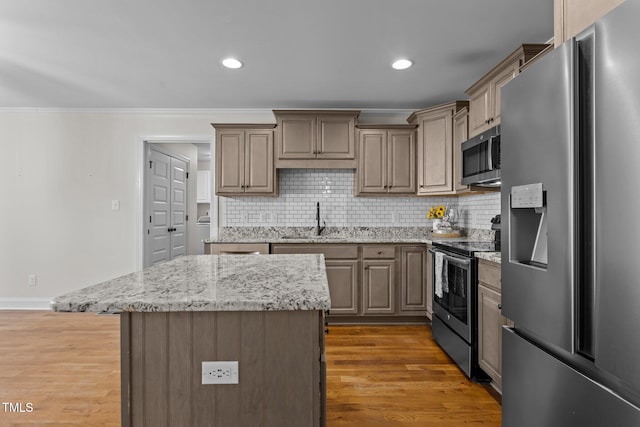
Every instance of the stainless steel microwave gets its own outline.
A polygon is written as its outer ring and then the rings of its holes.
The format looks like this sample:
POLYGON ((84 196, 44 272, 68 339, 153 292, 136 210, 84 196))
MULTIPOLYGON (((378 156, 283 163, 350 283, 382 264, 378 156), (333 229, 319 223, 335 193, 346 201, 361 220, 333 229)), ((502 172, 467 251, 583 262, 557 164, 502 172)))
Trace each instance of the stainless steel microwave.
POLYGON ((501 185, 500 162, 500 126, 498 125, 478 135, 467 141, 462 144, 462 184, 469 185, 491 187, 498 187, 501 185))

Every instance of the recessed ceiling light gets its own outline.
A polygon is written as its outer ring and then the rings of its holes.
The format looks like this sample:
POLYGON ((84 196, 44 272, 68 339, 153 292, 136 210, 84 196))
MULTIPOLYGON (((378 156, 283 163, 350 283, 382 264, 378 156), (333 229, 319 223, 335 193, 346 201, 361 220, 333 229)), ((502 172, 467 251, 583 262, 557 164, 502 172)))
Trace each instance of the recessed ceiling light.
POLYGON ((229 57, 230 58, 225 58, 221 61, 222 65, 228 68, 233 69, 237 69, 242 67, 243 63, 237 59, 229 57))
POLYGON ((399 59, 392 63, 392 68, 396 69, 397 70, 403 70, 409 68, 413 65, 413 61, 403 58, 399 59))

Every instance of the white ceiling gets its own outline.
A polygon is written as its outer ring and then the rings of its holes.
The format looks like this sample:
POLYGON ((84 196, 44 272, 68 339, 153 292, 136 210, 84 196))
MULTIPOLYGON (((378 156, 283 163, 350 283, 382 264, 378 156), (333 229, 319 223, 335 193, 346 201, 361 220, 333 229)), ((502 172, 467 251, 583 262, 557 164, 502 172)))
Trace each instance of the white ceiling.
POLYGON ((116 0, 0 0, 0 107, 133 108, 419 108, 466 97, 463 91, 521 43, 544 43, 553 36, 553 0, 116 0), (407 71, 394 71, 389 64, 401 55, 413 59, 416 65, 407 71), (220 65, 221 57, 234 55, 246 64, 239 70, 227 70, 220 65))

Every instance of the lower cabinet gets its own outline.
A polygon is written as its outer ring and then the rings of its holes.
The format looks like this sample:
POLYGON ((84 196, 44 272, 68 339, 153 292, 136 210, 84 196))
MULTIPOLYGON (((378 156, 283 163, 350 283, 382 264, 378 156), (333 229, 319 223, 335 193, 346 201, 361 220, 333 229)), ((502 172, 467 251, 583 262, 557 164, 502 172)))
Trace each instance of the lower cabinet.
POLYGON ((428 260, 428 255, 427 248, 423 245, 419 246, 404 246, 400 248, 401 252, 401 299, 400 310, 404 312, 411 311, 419 311, 423 312, 428 310, 428 260))
POLYGON ((502 326, 510 324, 509 320, 501 314, 501 274, 500 265, 489 261, 479 260, 478 267, 478 333, 479 337, 478 358, 478 365, 493 379, 492 383, 497 390, 501 392, 502 382, 502 326))
POLYGON ((395 291, 394 268, 395 260, 363 260, 363 278, 362 282, 363 292, 363 314, 394 314, 396 311, 394 297, 395 291))
POLYGON ((427 287, 428 270, 427 265, 428 258, 425 245, 404 245, 392 244, 374 245, 286 243, 280 244, 273 243, 271 247, 271 254, 324 253, 328 283, 332 304, 327 317, 327 323, 391 323, 395 322, 414 323, 426 323, 429 294, 427 287))
POLYGON ((325 262, 331 300, 331 307, 330 314, 346 314, 353 315, 358 314, 358 260, 344 260, 326 259, 325 262))

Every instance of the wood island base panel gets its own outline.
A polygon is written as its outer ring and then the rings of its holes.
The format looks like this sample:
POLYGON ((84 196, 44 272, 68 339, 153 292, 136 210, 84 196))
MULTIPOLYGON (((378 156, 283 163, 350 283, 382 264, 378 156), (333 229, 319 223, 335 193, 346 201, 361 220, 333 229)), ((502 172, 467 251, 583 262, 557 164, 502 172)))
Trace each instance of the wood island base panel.
POLYGON ((233 312, 121 313, 122 407, 122 427, 199 426, 308 426, 312 427, 324 425, 325 407, 323 347, 324 343, 322 311, 294 311, 254 312, 233 312), (238 361, 238 384, 202 384, 202 361, 238 361))

